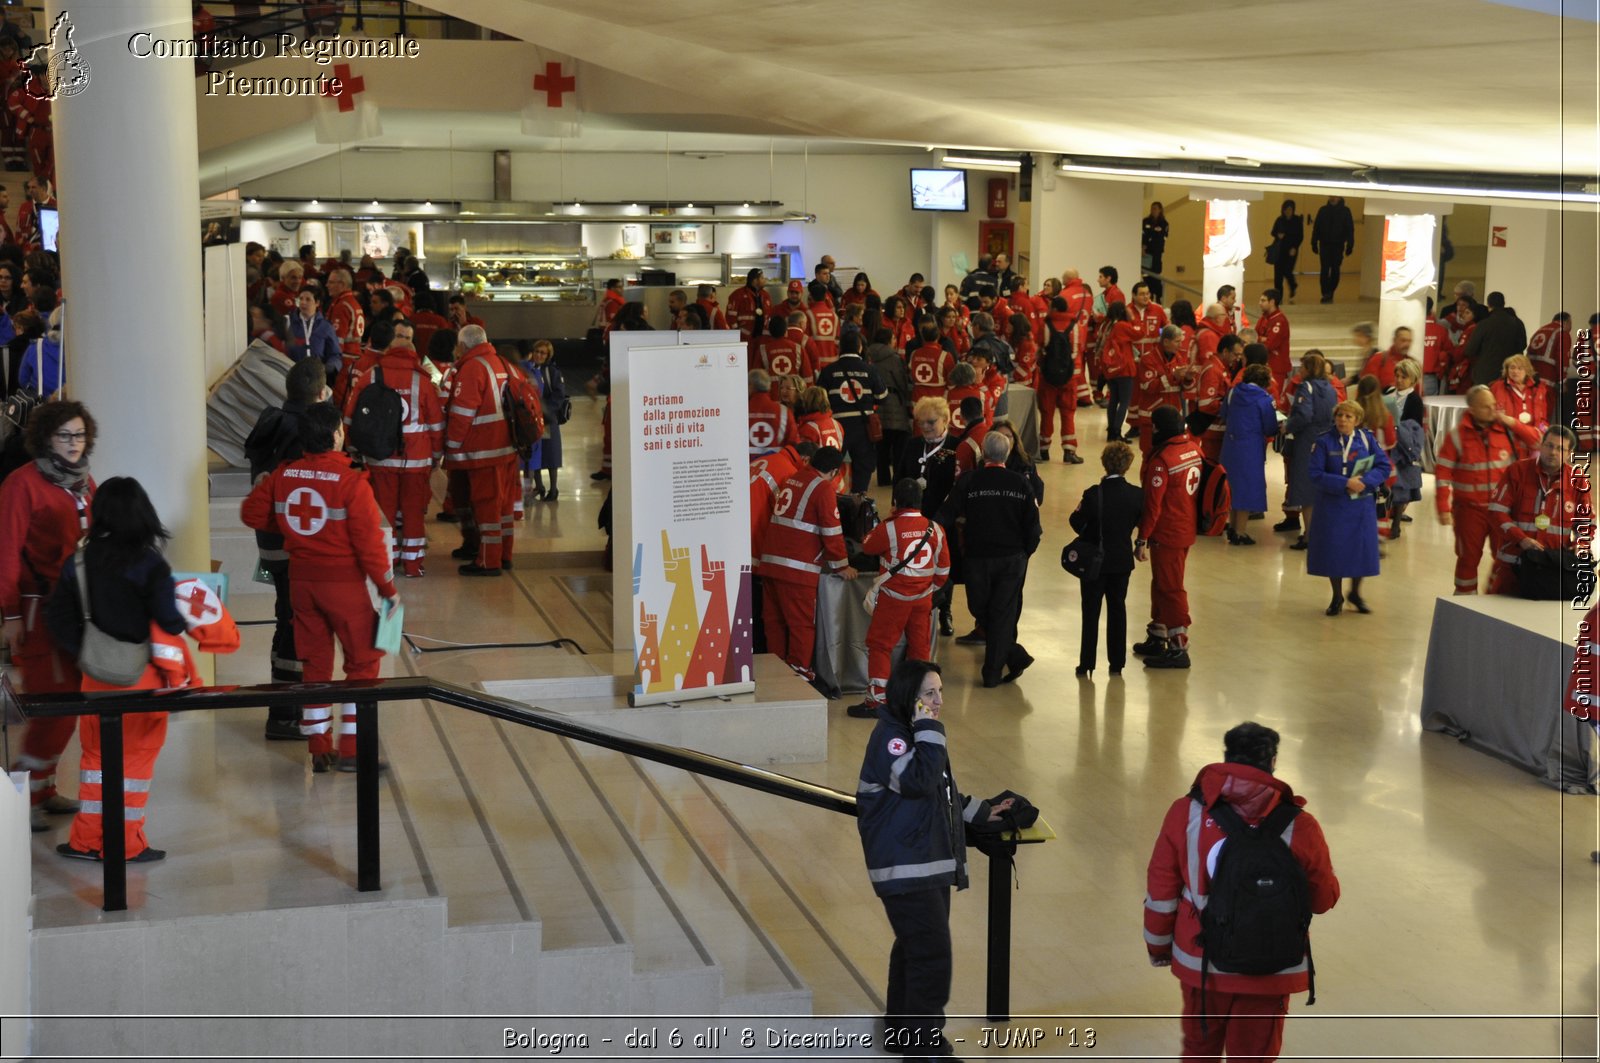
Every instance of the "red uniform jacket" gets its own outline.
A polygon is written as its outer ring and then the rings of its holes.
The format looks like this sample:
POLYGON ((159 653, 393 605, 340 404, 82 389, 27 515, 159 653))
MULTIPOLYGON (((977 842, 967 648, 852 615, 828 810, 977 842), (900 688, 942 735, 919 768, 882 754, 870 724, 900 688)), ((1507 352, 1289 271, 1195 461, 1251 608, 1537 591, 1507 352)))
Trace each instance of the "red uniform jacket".
MULTIPOLYGON (((1206 809, 1188 795, 1173 803, 1165 817, 1147 869, 1147 889, 1144 907, 1144 936, 1150 958, 1171 961, 1171 970, 1185 985, 1201 986, 1201 907, 1207 898, 1215 851, 1226 835, 1205 811, 1221 796, 1248 824, 1257 825, 1283 800, 1304 806, 1304 799, 1294 795, 1288 786, 1269 774, 1244 764, 1218 763, 1205 766, 1195 780, 1206 802, 1206 809)), ((1282 836, 1307 875, 1311 911, 1319 915, 1331 909, 1339 899, 1340 887, 1320 824, 1303 809, 1282 836)), ((1275 996, 1305 991, 1310 981, 1305 961, 1268 975, 1242 975, 1207 966, 1205 988, 1221 993, 1275 996)))
POLYGON ((1489 386, 1498 403, 1500 410, 1524 425, 1530 425, 1537 429, 1541 436, 1549 424, 1549 399, 1547 390, 1541 381, 1529 381, 1520 388, 1514 388, 1503 379, 1493 381, 1489 386))
POLYGON ((1431 319, 1426 322, 1424 330, 1424 351, 1422 364, 1424 373, 1432 375, 1441 375, 1446 372, 1453 357, 1454 347, 1448 329, 1436 320, 1431 319))
POLYGON ((352 384, 357 376, 368 373, 375 367, 382 356, 381 352, 362 346, 355 357, 345 356, 332 388, 331 400, 342 410, 347 409, 352 392, 352 384))
POLYGON ((956 363, 955 357, 936 343, 922 345, 911 351, 908 361, 909 376, 912 387, 913 403, 927 397, 944 397, 948 386, 948 378, 956 363))
POLYGON ((1221 404, 1229 389, 1229 379, 1226 367, 1213 353, 1202 361, 1192 386, 1186 391, 1185 396, 1192 410, 1215 417, 1220 414, 1221 404))
POLYGON ((1013 370, 1010 381, 1037 388, 1038 341, 1029 336, 1023 343, 1013 349, 1013 370))
POLYGON ((1524 448, 1538 447, 1540 433, 1530 425, 1517 424, 1513 429, 1498 422, 1480 428, 1468 414, 1449 432, 1438 448, 1435 470, 1436 482, 1436 504, 1439 514, 1450 512, 1452 504, 1481 508, 1486 507, 1505 469, 1522 458, 1524 448))
POLYGON ((1360 374, 1377 376, 1384 391, 1395 387, 1395 367, 1403 358, 1391 348, 1387 351, 1375 353, 1368 358, 1360 374))
POLYGON ((1552 321, 1542 326, 1528 338, 1527 355, 1540 379, 1558 387, 1566 379, 1573 346, 1572 334, 1562 322, 1552 321))
POLYGON ((411 316, 414 332, 414 345, 417 351, 426 357, 433 335, 441 329, 450 329, 450 323, 445 317, 429 310, 418 310, 411 316))
POLYGON ((965 431, 952 427, 959 440, 955 446, 956 479, 983 465, 982 446, 989 429, 989 422, 982 422, 965 431))
POLYGON ((758 340, 753 358, 753 368, 764 368, 773 376, 797 375, 808 382, 814 379, 815 373, 810 359, 801 342, 796 338, 797 334, 792 331, 781 338, 766 336, 758 340))
POLYGON ((1087 318, 1093 315, 1094 301, 1094 292, 1080 279, 1065 283, 1060 295, 1067 302, 1067 313, 1075 317, 1081 316, 1087 318))
POLYGON ((0 610, 7 621, 24 616, 24 598, 33 599, 33 607, 43 610, 43 599, 58 580, 61 568, 87 530, 87 514, 95 486, 92 478, 81 500, 71 492, 48 481, 32 461, 9 474, 0 485, 0 610))
POLYGON ((1589 477, 1569 463, 1553 476, 1542 474, 1537 456, 1516 461, 1505 473, 1495 490, 1487 507, 1495 530, 1496 560, 1514 565, 1522 555, 1521 541, 1531 538, 1547 549, 1565 548, 1585 554, 1592 538, 1593 522, 1589 477))
POLYGON ((1176 372, 1178 365, 1176 361, 1169 361, 1164 351, 1158 348, 1143 354, 1138 364, 1133 397, 1129 413, 1129 423, 1137 427, 1148 421, 1156 408, 1164 404, 1181 409, 1182 398, 1176 372))
POLYGON ((763 541, 756 572, 762 577, 816 588, 825 564, 829 571, 839 571, 849 566, 838 512, 836 491, 830 480, 806 464, 779 483, 772 516, 763 541))
POLYGON ((1107 380, 1133 376, 1136 368, 1135 344, 1139 338, 1139 326, 1130 322, 1120 322, 1111 323, 1100 357, 1100 372, 1107 380))
POLYGON ((809 346, 812 357, 813 372, 818 372, 839 358, 839 319, 830 302, 826 300, 812 303, 807 307, 808 328, 811 338, 809 346))
POLYGON ((1164 308, 1151 301, 1142 311, 1135 305, 1130 304, 1128 308, 1131 322, 1138 329, 1139 334, 1135 341, 1135 362, 1146 353, 1158 348, 1161 329, 1169 322, 1164 308))
POLYGON ((917 341, 918 337, 916 325, 909 316, 907 318, 886 320, 883 325, 892 331, 891 345, 903 352, 909 352, 917 341))
POLYGON ((749 395, 748 414, 748 445, 751 458, 772 454, 785 446, 799 441, 797 426, 791 411, 769 393, 749 395))
MULTIPOLYGON (((1259 341, 1268 348, 1269 354, 1268 364, 1275 378, 1282 380, 1291 372, 1290 324, 1284 312, 1280 309, 1262 317, 1256 325, 1259 341)), ((1392 386, 1392 375, 1386 387, 1392 386)))
POLYGON ((699 306, 705 314, 710 329, 717 330, 728 330, 730 326, 715 298, 697 299, 695 305, 699 306))
POLYGON ((950 572, 950 555, 943 528, 913 508, 900 508, 870 532, 862 545, 862 552, 881 557, 884 572, 909 557, 909 562, 880 586, 880 595, 905 601, 917 601, 928 597, 947 582, 950 572))
POLYGON ((327 316, 339 341, 341 351, 346 358, 355 358, 362 352, 361 339, 366 327, 365 315, 353 292, 346 291, 329 306, 327 316))
POLYGON ((501 394, 510 370, 488 342, 476 346, 457 362, 451 395, 448 404, 444 464, 447 469, 468 470, 488 467, 509 461, 515 454, 501 404, 501 394))
MULTIPOLYGON (((814 442, 819 449, 825 446, 833 447, 843 452, 844 448, 844 434, 830 410, 798 416, 797 432, 800 440, 814 442)), ((837 492, 845 490, 847 482, 847 464, 841 466, 833 475, 832 482, 837 492)))
POLYGON ((278 317, 286 317, 297 313, 297 302, 299 289, 291 289, 280 282, 274 288, 269 300, 271 306, 278 317))
POLYGON ((978 385, 985 403, 985 421, 992 424, 1000 400, 1005 394, 1007 387, 1006 377, 991 365, 978 385))
POLYGON ((405 405, 402 421, 402 450, 384 459, 366 458, 368 466, 402 471, 429 471, 441 456, 443 448, 444 414, 438 395, 415 350, 397 345, 386 351, 376 363, 355 376, 345 407, 345 423, 349 424, 359 396, 381 371, 383 383, 399 393, 405 405))
POLYGON ((1203 455, 1198 444, 1187 432, 1182 432, 1151 453, 1144 466, 1144 500, 1139 537, 1169 547, 1189 547, 1195 542, 1197 528, 1197 494, 1202 474, 1203 455))
POLYGON ((791 444, 750 462, 750 497, 752 558, 760 558, 765 532, 770 522, 779 486, 805 463, 791 444))
POLYGON ((353 468, 348 454, 324 452, 284 463, 257 483, 240 508, 243 521, 250 528, 281 534, 290 556, 289 569, 293 581, 350 581, 370 578, 384 598, 396 596, 382 518, 365 474, 353 468))
POLYGON ((727 311, 731 324, 738 328, 743 339, 748 341, 755 333, 758 319, 763 319, 770 316, 771 308, 771 298, 765 289, 756 289, 746 284, 730 294, 728 298, 727 311))
POLYGON ((1196 338, 1198 353, 1197 357, 1202 360, 1208 355, 1215 354, 1218 349, 1221 338, 1231 333, 1225 322, 1217 323, 1208 318, 1201 318, 1199 322, 1196 338))
POLYGON ((962 358, 970 351, 972 340, 970 332, 964 322, 950 328, 940 328, 940 338, 947 338, 954 348, 957 358, 962 358))
POLYGON ((960 407, 962 400, 968 397, 978 397, 984 404, 984 426, 990 425, 992 418, 991 408, 987 397, 980 385, 974 384, 949 389, 945 397, 950 410, 950 427, 952 431, 959 432, 967 426, 967 421, 961 416, 960 407))

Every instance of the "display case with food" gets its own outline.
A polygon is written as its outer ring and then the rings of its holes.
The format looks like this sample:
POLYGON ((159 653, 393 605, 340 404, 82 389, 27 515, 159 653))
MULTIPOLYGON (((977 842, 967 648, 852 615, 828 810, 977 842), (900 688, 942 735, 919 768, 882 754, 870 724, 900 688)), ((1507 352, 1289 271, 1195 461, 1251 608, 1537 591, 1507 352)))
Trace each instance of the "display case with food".
POLYGON ((561 252, 524 253, 465 253, 458 256, 455 264, 456 286, 470 297, 491 302, 554 302, 584 305, 593 305, 595 284, 593 268, 585 250, 580 248, 561 252))

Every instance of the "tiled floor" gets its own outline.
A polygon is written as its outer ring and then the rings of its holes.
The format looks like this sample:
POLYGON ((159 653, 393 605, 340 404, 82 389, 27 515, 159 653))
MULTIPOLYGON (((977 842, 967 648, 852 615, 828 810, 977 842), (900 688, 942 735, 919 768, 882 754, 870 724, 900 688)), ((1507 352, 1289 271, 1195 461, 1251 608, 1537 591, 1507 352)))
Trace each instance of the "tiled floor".
MULTIPOLYGON (((1254 549, 1203 540, 1190 554, 1193 670, 1074 680, 1079 613, 1075 588, 1055 563, 1071 506, 1096 475, 1103 414, 1086 410, 1079 419, 1089 465, 1046 465, 1045 541, 1032 567, 1021 636, 1039 661, 1017 685, 984 692, 977 684, 978 650, 942 642, 951 753, 964 788, 981 794, 1009 786, 1031 796, 1061 836, 1018 857, 1012 1006, 1047 1028, 1094 1026, 1099 1054, 1170 1055, 1176 1050, 1176 980, 1146 964, 1140 926, 1145 864, 1162 814, 1204 764, 1219 758, 1222 732, 1248 718, 1283 732, 1279 769, 1325 826, 1344 892, 1339 906, 1315 924, 1318 1005, 1293 1004, 1286 1053, 1329 1057, 1594 1058, 1597 987, 1597 816, 1593 797, 1565 796, 1506 765, 1419 728, 1418 710, 1433 598, 1451 587, 1451 537, 1432 517, 1432 489, 1366 591, 1374 615, 1322 616, 1327 584, 1303 574, 1303 557, 1258 522, 1254 549)), ((384 788, 385 882, 389 896, 448 895, 452 923, 515 921, 531 911, 543 919, 545 944, 604 944, 620 933, 639 943, 638 964, 696 962, 700 947, 724 967, 730 988, 783 989, 792 965, 821 1012, 872 1012, 879 1004, 889 928, 865 881, 854 826, 844 818, 524 732, 442 707, 407 705, 385 711, 385 751, 396 767, 384 788), (619 833, 600 830, 613 816, 628 828, 679 912, 670 912, 619 833), (605 793, 606 803, 571 804, 578 789, 605 793)), ((96 869, 55 858, 56 833, 39 837, 35 855, 40 925, 346 900, 354 878, 352 778, 308 775, 296 745, 260 743, 258 711, 175 719, 151 803, 151 837, 174 853, 166 864, 132 871, 134 911, 116 918, 96 911, 96 869)), ((459 581, 445 555, 456 544, 451 526, 431 524, 430 576, 403 586, 411 632, 454 642, 518 642, 565 634, 589 649, 470 650, 404 657, 393 667, 459 681, 605 671, 606 578, 575 556, 538 568, 540 555, 598 550, 598 409, 581 400, 568 432, 561 502, 534 505, 519 538, 517 580, 459 581)), ((954 903, 957 973, 951 1012, 973 1016, 983 1010, 985 868, 975 867, 974 886, 954 903)), ((869 724, 846 718, 842 700, 831 706, 828 762, 791 766, 788 773, 852 790, 869 724)), ((266 628, 255 627, 242 654, 219 663, 221 679, 264 679, 266 628)), ((1147 602, 1147 574, 1138 573, 1129 601, 1136 628, 1147 602)), ((239 597, 241 616, 267 616, 267 599, 239 597)), ((981 1019, 954 1019, 952 1031, 976 1039, 981 1019)), ((1072 1053, 1054 1036, 1025 1055, 1072 1053)), ((963 1055, 1003 1054, 966 1044, 963 1055)))

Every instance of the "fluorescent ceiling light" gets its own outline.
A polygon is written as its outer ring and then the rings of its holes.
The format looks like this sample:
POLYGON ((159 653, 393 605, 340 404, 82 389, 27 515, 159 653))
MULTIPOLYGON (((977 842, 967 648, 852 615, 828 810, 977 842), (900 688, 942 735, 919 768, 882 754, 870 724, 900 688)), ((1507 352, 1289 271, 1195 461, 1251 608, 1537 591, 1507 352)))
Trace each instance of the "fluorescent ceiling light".
POLYGON ((966 169, 987 169, 1011 172, 1019 172, 1021 168, 1021 160, 1015 157, 1009 158, 971 156, 947 153, 942 158, 942 166, 966 169))
POLYGON ((1404 194, 1468 199, 1475 198, 1507 199, 1534 202, 1600 205, 1600 194, 1531 190, 1479 188, 1396 183, 1289 176, 1272 177, 1229 173, 1205 173, 1144 168, 1127 168, 1100 166, 1064 162, 1058 165, 1059 172, 1154 180, 1171 183, 1193 182, 1204 185, 1219 184, 1242 184, 1276 187, 1306 187, 1358 192, 1364 195, 1385 194, 1404 194))

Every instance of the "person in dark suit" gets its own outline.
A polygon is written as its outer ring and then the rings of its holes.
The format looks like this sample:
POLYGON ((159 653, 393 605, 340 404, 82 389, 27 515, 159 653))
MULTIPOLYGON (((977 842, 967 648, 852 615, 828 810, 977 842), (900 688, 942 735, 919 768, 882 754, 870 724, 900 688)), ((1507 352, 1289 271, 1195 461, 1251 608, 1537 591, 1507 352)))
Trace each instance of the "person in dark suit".
POLYGON ((1131 540, 1137 532, 1143 508, 1143 490, 1127 482, 1124 477, 1133 460, 1133 450, 1127 443, 1115 442, 1106 445, 1100 457, 1105 474, 1100 483, 1087 488, 1077 509, 1069 516, 1070 527, 1086 540, 1100 542, 1104 551, 1099 579, 1081 581, 1082 624, 1079 665, 1074 673, 1079 679, 1091 675, 1096 659, 1099 620, 1103 598, 1106 606, 1107 657, 1111 676, 1120 676, 1126 661, 1126 596, 1130 576, 1136 564, 1131 540))
POLYGON ((1352 213, 1341 196, 1329 197, 1327 204, 1318 209, 1313 224, 1311 250, 1320 257, 1322 303, 1332 303, 1339 282, 1343 258, 1353 253, 1355 229, 1352 213))

